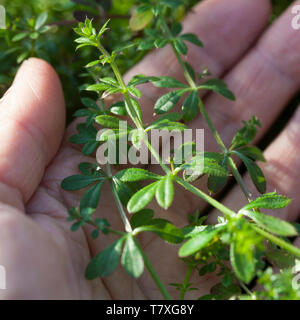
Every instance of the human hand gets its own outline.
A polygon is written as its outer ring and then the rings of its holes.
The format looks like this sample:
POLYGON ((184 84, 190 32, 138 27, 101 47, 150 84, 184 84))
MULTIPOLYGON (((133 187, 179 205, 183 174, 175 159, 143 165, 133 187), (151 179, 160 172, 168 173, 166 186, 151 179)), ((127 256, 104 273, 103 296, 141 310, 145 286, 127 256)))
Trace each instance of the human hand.
MULTIPOLYGON (((0 150, 0 262, 7 270, 7 290, 0 290, 0 298, 9 299, 125 299, 162 298, 146 271, 138 281, 129 278, 121 268, 108 278, 88 281, 84 277, 84 270, 92 257, 111 242, 110 236, 92 241, 89 230, 82 230, 72 233, 66 218, 68 208, 79 204, 81 192, 66 192, 61 190, 60 183, 66 177, 77 173, 78 162, 93 160, 83 156, 78 149, 68 142, 68 137, 75 132, 75 124, 71 125, 63 139, 65 119, 65 108, 60 83, 53 69, 46 63, 37 59, 30 59, 20 69, 13 85, 0 103, 2 139, 0 150)), ((214 95, 205 96, 205 106, 225 142, 229 143, 242 120, 248 120, 254 113, 262 121, 263 127, 258 138, 262 137, 289 101, 299 89, 300 61, 299 55, 300 39, 296 31, 292 29, 290 10, 263 34, 271 10, 268 0, 207 0, 197 6, 185 21, 185 32, 196 32, 205 45, 205 49, 190 48, 188 58, 195 67, 207 66, 214 76, 223 77, 238 99, 234 104, 214 95)), ((266 150, 265 155, 268 161, 263 167, 270 191, 275 189, 295 200, 283 213, 282 217, 291 220, 298 219, 299 207, 297 196, 299 167, 297 139, 300 134, 298 124, 300 115, 298 111, 281 134, 266 150)), ((184 277, 186 265, 177 258, 177 248, 166 245, 159 239, 146 237, 141 239, 146 252, 160 277, 166 285, 184 277)), ((168 75, 180 79, 181 72, 169 47, 152 53, 127 74, 128 80, 133 74, 168 75)), ((176 193, 175 202, 167 212, 153 204, 157 216, 168 218, 179 227, 186 222, 186 213, 205 208, 205 203, 180 190, 176 193)), ((100 205, 95 214, 102 218, 107 217, 116 230, 122 227, 110 190, 103 188, 100 205)), ((199 278, 196 273, 192 280, 199 291, 188 293, 186 298, 195 298, 207 293, 218 280, 214 274, 199 278)), ((145 86, 142 102, 145 122, 152 121, 153 105, 159 94, 154 87, 145 86)), ((205 128, 206 150, 218 150, 202 118, 197 118, 189 125, 193 128, 205 128)), ((234 209, 238 209, 245 203, 238 188, 234 188, 225 200, 225 204, 234 209)), ((176 297, 178 293, 171 289, 171 296, 176 297)))

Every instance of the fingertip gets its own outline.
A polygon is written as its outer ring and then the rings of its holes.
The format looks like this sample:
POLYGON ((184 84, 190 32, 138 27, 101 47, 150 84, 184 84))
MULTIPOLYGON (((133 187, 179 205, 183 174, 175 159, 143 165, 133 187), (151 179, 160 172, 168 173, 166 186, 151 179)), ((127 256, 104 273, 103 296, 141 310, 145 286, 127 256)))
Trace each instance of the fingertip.
POLYGON ((57 150, 61 142, 65 127, 65 104, 63 92, 60 80, 54 68, 47 61, 37 58, 31 58, 23 62, 17 73, 12 87, 12 91, 10 95, 12 99, 11 107, 11 111, 13 118, 21 117, 21 121, 31 126, 36 128, 44 135, 48 150, 48 160, 49 162, 57 150))

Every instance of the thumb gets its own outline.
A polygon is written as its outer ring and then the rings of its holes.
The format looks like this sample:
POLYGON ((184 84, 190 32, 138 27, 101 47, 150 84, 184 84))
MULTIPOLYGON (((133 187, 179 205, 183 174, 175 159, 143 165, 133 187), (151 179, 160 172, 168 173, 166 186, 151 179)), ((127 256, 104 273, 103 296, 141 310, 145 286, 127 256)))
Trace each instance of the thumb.
POLYGON ((63 93, 59 79, 55 71, 47 62, 35 58, 31 58, 22 64, 11 87, 0 101, 0 134, 1 138, 0 151, 0 201, 11 202, 4 194, 8 193, 15 198, 16 196, 25 202, 31 197, 43 176, 45 168, 53 158, 59 147, 63 135, 65 124, 65 107, 63 93), (10 192, 4 192, 7 187, 11 189, 10 192), (11 190, 15 190, 12 195, 11 190))

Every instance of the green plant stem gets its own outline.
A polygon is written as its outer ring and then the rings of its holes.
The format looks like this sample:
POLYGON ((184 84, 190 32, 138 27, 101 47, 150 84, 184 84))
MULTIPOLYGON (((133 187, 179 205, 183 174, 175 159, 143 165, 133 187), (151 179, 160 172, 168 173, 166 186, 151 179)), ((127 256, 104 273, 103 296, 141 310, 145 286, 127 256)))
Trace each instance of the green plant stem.
POLYGON ((184 282, 183 287, 182 291, 181 289, 180 300, 184 300, 186 292, 186 290, 188 286, 191 275, 192 272, 194 267, 192 265, 188 265, 188 267, 184 282))
POLYGON ((265 238, 277 245, 283 249, 289 252, 295 256, 300 259, 300 250, 296 247, 281 239, 258 227, 253 224, 251 224, 252 228, 259 234, 261 235, 265 238))
POLYGON ((143 249, 139 243, 136 238, 134 239, 143 257, 144 262, 146 267, 153 279, 163 296, 166 300, 172 300, 172 298, 161 281, 154 269, 151 263, 143 249))
POLYGON ((210 130, 212 133, 215 139, 221 150, 225 153, 229 152, 228 151, 225 145, 217 131, 212 122, 207 112, 206 111, 201 98, 200 97, 199 104, 199 108, 201 113, 208 125, 210 130))
POLYGON ((226 217, 232 217, 236 216, 236 213, 219 202, 202 191, 194 186, 185 181, 179 177, 178 176, 174 176, 174 180, 179 184, 185 188, 187 190, 201 198, 218 210, 222 212, 226 217))
MULTIPOLYGON (((110 164, 107 161, 106 166, 107 176, 110 178, 109 181, 114 198, 120 213, 121 218, 123 222, 126 232, 132 232, 132 230, 131 225, 123 208, 123 206, 116 191, 115 186, 111 178, 112 178, 112 173, 110 164)), ((103 111, 104 111, 104 107, 102 99, 100 99, 100 110, 103 111)))
MULTIPOLYGON (((123 91, 123 94, 125 101, 130 109, 132 117, 131 117, 135 124, 138 129, 144 130, 143 126, 138 117, 133 106, 128 93, 126 85, 120 72, 117 65, 112 61, 111 66, 112 68, 117 80, 123 91)), ((160 279, 156 273, 151 263, 138 241, 135 239, 137 245, 143 257, 145 265, 153 280, 155 282, 164 298, 168 300, 172 299, 168 292, 162 283, 160 279)), ((111 188, 122 219, 125 226, 125 230, 128 232, 132 232, 132 229, 130 223, 127 218, 126 214, 124 210, 118 194, 115 188, 114 182, 110 179, 111 188)), ((149 142, 147 138, 144 140, 147 146, 150 151, 156 158, 164 169, 170 171, 162 162, 159 156, 153 148, 149 142)), ((111 56, 99 42, 98 47, 101 52, 108 57, 111 56)), ((107 162, 107 172, 110 177, 112 176, 110 166, 107 162)))
POLYGON ((236 180, 240 186, 247 200, 250 202, 252 201, 250 192, 249 192, 247 187, 244 182, 244 181, 237 168, 235 163, 231 157, 229 155, 228 160, 228 162, 231 169, 232 173, 234 176, 236 180))
MULTIPOLYGON (((223 153, 229 153, 225 145, 216 129, 213 124, 207 112, 206 111, 201 98, 200 97, 199 103, 199 107, 200 111, 206 122, 216 141, 223 153)), ((249 192, 233 160, 229 156, 229 164, 233 174, 237 182, 240 186, 248 201, 251 201, 251 197, 249 192)), ((181 67, 185 77, 190 86, 195 89, 198 87, 195 82, 190 75, 180 55, 176 50, 172 43, 173 50, 181 67)), ((169 28, 163 19, 161 19, 161 24, 164 31, 170 38, 172 35, 169 28)))
POLYGON ((132 116, 132 120, 138 129, 140 129, 144 130, 142 123, 141 123, 130 98, 127 88, 120 71, 117 65, 113 60, 111 56, 102 45, 98 41, 98 48, 102 54, 108 58, 111 58, 112 60, 110 64, 112 69, 119 84, 122 90, 123 96, 132 116))
MULTIPOLYGON (((186 79, 189 84, 192 88, 196 90, 197 87, 194 81, 190 75, 183 61, 178 53, 175 48, 174 44, 172 43, 171 43, 173 50, 182 69, 186 79)), ((162 17, 160 19, 161 26, 166 35, 170 40, 171 38, 172 40, 173 36, 168 26, 165 21, 165 19, 166 18, 162 17)))

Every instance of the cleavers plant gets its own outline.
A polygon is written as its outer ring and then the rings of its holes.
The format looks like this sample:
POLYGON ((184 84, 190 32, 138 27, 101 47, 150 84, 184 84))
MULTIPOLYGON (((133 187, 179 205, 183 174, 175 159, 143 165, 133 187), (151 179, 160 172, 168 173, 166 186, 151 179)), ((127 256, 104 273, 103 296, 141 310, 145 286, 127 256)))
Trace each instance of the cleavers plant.
POLYGON ((231 100, 235 100, 234 95, 221 80, 211 78, 208 70, 196 71, 183 58, 188 52, 187 42, 200 47, 204 46, 195 34, 184 34, 180 23, 171 20, 169 12, 181 5, 181 0, 141 0, 130 21, 130 27, 136 31, 144 30, 145 37, 116 49, 110 53, 104 47, 101 40, 103 33, 108 31, 108 22, 97 32, 88 18, 74 30, 80 37, 76 39, 77 49, 90 46, 99 51, 99 58, 85 66, 89 69, 109 64, 115 77, 97 77, 96 83, 86 85, 84 90, 96 92, 99 97, 95 100, 85 96, 82 101, 86 108, 78 110, 75 115, 79 117, 85 117, 85 122, 78 125, 78 133, 70 138, 71 143, 83 145, 82 153, 86 155, 93 154, 99 146, 109 140, 112 132, 119 138, 125 134, 131 136, 131 142, 138 150, 143 142, 164 171, 164 175, 159 175, 144 169, 135 167, 119 170, 114 174, 109 162, 102 168, 96 163, 79 163, 79 169, 81 173, 67 178, 62 183, 62 188, 71 191, 87 188, 81 199, 80 207, 68 210, 73 232, 87 224, 93 226, 92 238, 112 233, 119 238, 94 257, 86 268, 86 279, 109 276, 116 269, 120 262, 130 277, 139 278, 146 267, 165 299, 172 299, 167 289, 158 276, 139 242, 138 235, 144 232, 151 232, 172 244, 182 244, 177 255, 187 263, 187 271, 182 283, 168 284, 177 287, 183 300, 188 291, 197 290, 190 281, 191 272, 197 270, 200 276, 218 270, 221 282, 212 288, 210 294, 198 298, 203 299, 227 299, 235 297, 241 299, 300 299, 300 292, 291 286, 292 269, 300 256, 300 250, 291 244, 289 238, 299 235, 299 226, 262 213, 260 209, 279 209, 289 205, 290 199, 275 192, 266 193, 266 182, 263 172, 255 161, 265 161, 263 154, 257 147, 250 145, 261 125, 255 115, 241 127, 233 138, 230 147, 224 144, 208 115, 199 93, 203 90, 211 90, 231 100), (170 165, 166 165, 147 137, 147 132, 152 129, 183 131, 187 123, 195 118, 199 112, 206 121, 220 148, 220 152, 195 152, 180 165, 175 165, 174 160, 177 152, 182 152, 184 145, 170 158, 170 165), (118 57, 126 52, 126 48, 133 46, 138 50, 160 48, 171 45, 186 79, 186 84, 167 76, 151 77, 136 74, 126 85, 118 67, 118 57), (189 225, 179 229, 170 221, 154 217, 154 211, 145 207, 155 198, 159 206, 167 210, 173 202, 175 183, 204 200, 222 214, 215 225, 205 224, 206 219, 197 212, 189 217, 189 225), (93 214, 99 203, 103 183, 109 184, 124 225, 124 230, 115 230, 106 219, 94 218, 93 214), (149 125, 143 123, 141 108, 138 101, 142 93, 137 87, 146 83, 171 90, 159 98, 154 106, 154 113, 160 117, 149 125), (209 195, 218 192, 225 188, 231 173, 245 194, 247 204, 236 213, 209 195), (243 162, 256 188, 263 195, 253 200, 235 162, 236 156, 243 162), (204 192, 191 183, 208 175, 207 186, 210 194, 204 192), (128 116, 131 123, 124 132, 119 127, 121 117, 128 116), (117 94, 123 99, 108 106, 105 97, 117 94), (265 290, 251 291, 252 281, 256 278, 265 290), (181 113, 169 112, 184 97, 181 113), (197 162, 202 155, 204 160, 203 172, 199 172, 197 162), (279 267, 282 272, 275 274, 268 265, 279 267), (97 137, 97 126, 107 130, 97 137), (142 188, 139 181, 153 181, 142 188), (281 282, 280 290, 273 290, 276 282, 281 282))

